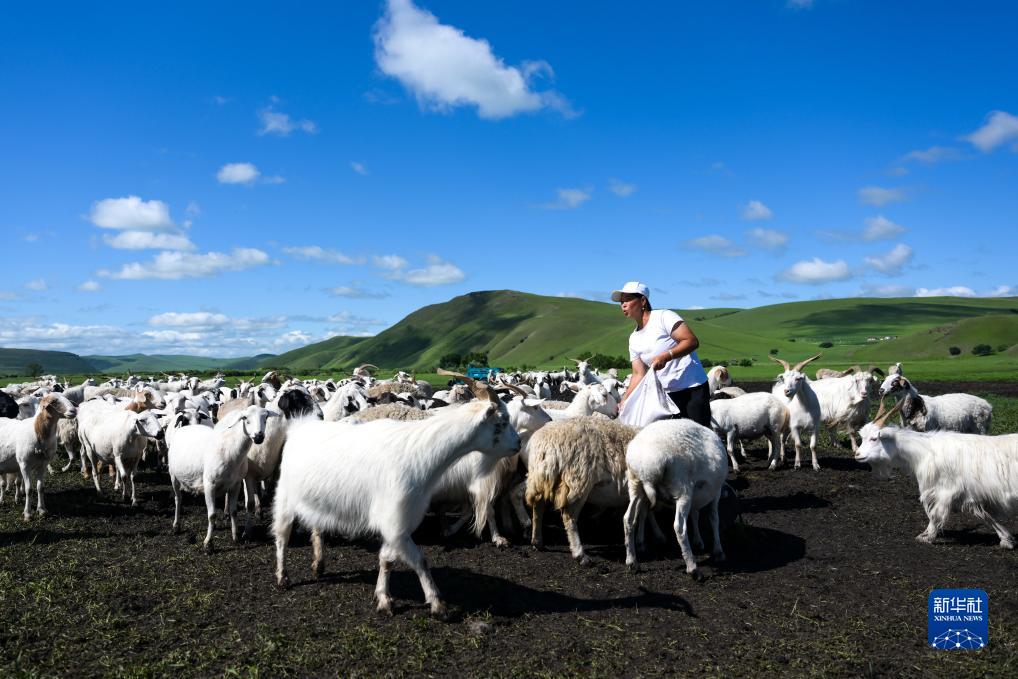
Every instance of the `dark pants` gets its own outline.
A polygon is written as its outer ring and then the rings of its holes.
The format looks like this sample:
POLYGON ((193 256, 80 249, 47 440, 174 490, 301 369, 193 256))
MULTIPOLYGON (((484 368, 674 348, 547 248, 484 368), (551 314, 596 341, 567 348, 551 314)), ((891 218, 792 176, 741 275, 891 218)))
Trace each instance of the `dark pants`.
POLYGON ((674 415, 673 419, 687 418, 707 427, 711 427, 711 416, 709 388, 707 382, 701 385, 667 393, 680 410, 679 415, 674 415))

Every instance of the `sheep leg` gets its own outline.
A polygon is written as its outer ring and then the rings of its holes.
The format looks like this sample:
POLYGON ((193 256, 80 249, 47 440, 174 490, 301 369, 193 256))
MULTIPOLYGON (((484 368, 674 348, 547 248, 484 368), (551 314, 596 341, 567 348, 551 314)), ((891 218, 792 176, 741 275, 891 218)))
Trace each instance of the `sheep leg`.
POLYGON ((916 540, 925 543, 932 543, 940 533, 950 513, 950 497, 946 498, 946 502, 939 498, 931 497, 926 497, 925 493, 920 497, 929 520, 928 528, 916 537, 916 540))
POLYGON ((417 574, 425 596, 426 601, 431 605, 431 616, 440 619, 445 619, 448 615, 447 607, 442 599, 428 567, 427 562, 422 552, 409 536, 402 536, 394 545, 401 559, 411 567, 417 574))
POLYGON ((324 545, 322 535, 319 529, 314 528, 311 535, 313 554, 313 558, 311 568, 313 579, 318 579, 321 575, 324 569, 324 545))
POLYGON ((526 510, 525 500, 526 486, 526 481, 522 481, 513 488, 510 494, 511 503, 521 526, 524 532, 531 527, 531 519, 526 510))
POLYGON ((383 543, 379 553, 379 574, 375 590, 375 597, 377 602, 376 611, 383 614, 392 615, 392 602, 389 592, 389 571, 396 558, 396 553, 387 543, 383 543))
POLYGON ((453 524, 446 526, 443 532, 443 537, 451 537, 461 530, 466 523, 470 520, 472 513, 465 506, 460 508, 461 512, 459 517, 453 524))
POLYGON ((799 432, 797 429, 792 431, 791 437, 793 438, 793 442, 795 453, 794 469, 799 470, 801 467, 801 444, 799 432))
POLYGON ((734 445, 736 437, 736 432, 734 429, 727 432, 726 443, 727 451, 733 467, 733 471, 737 474, 739 473, 739 468, 738 463, 734 455, 734 445))
POLYGON ((673 528, 680 546, 687 573, 697 580, 702 580, 702 575, 693 554, 689 541, 687 526, 691 504, 691 493, 687 492, 675 499, 676 510, 673 528))
POLYGON ((30 489, 32 488, 32 480, 30 476, 30 473, 27 469, 23 469, 22 476, 25 492, 25 504, 23 514, 24 521, 29 521, 31 517, 30 489))
POLYGON ((206 536, 203 542, 203 548, 206 553, 211 553, 213 549, 212 544, 212 539, 214 527, 214 518, 216 510, 215 505, 215 490, 213 485, 206 480, 204 484, 204 493, 206 502, 208 523, 206 536))
POLYGON ((699 529, 699 510, 691 506, 689 513, 689 524, 691 531, 691 543, 694 550, 698 552, 702 552, 705 546, 699 529))
POLYGON ((988 523, 992 526, 1000 539, 999 546, 1005 549, 1014 549, 1014 540, 1011 534, 1002 522, 1007 520, 1007 517, 1003 515, 995 515, 987 514, 985 518, 988 523))
POLYGON ((242 539, 247 540, 253 533, 253 520, 254 512, 253 512, 255 501, 257 497, 257 483, 253 478, 248 477, 244 479, 243 484, 245 499, 245 510, 246 514, 244 531, 242 535, 242 539))
POLYGON ((532 507, 532 520, 531 531, 532 529, 531 545, 538 549, 543 549, 543 518, 545 511, 545 502, 539 501, 532 507))
POLYGON ((181 506, 182 504, 181 490, 181 486, 175 477, 170 476, 171 486, 174 496, 174 503, 175 507, 174 516, 172 527, 172 532, 176 534, 180 532, 181 506))
MULTIPOLYGON (((35 480, 37 499, 37 514, 41 517, 45 516, 47 513, 44 502, 44 495, 43 488, 45 473, 40 472, 35 480)), ((26 498, 27 496, 27 486, 26 488, 26 498)))
POLYGON ((578 519, 586 498, 581 499, 568 504, 562 508, 561 514, 569 543, 572 556, 582 566, 587 566, 591 565, 591 561, 584 551, 578 528, 578 519))
POLYGON ((634 531, 643 504, 642 489, 639 483, 630 479, 628 487, 630 500, 623 519, 626 548, 626 564, 630 571, 639 572, 639 566, 636 555, 636 541, 634 531))
POLYGON ((98 464, 99 464, 98 456, 91 450, 89 454, 92 470, 92 477, 97 492, 101 497, 102 493, 99 478, 100 476, 98 464))
POLYGON ((812 459, 812 466, 815 471, 819 471, 821 468, 818 461, 816 448, 817 444, 817 430, 815 427, 811 433, 809 441, 810 448, 812 459))
POLYGON ((711 502, 708 510, 709 512, 708 516, 711 527, 713 540, 712 551, 712 559, 719 563, 725 561, 725 555, 722 546, 720 536, 720 525, 718 509, 719 509, 719 498, 711 502))
MULTIPOLYGON (((122 458, 119 456, 115 456, 114 461, 116 470, 117 486, 122 488, 122 500, 126 502, 127 488, 127 475, 122 458)), ((132 494, 132 500, 133 498, 133 492, 132 494)))
POLYGON ((237 509, 240 490, 243 482, 239 482, 230 489, 226 490, 228 515, 230 519, 231 527, 231 536, 234 543, 239 542, 238 526, 237 521, 237 509))
POLYGON ((279 503, 274 514, 273 532, 275 536, 276 558, 276 583, 279 588, 288 588, 290 583, 285 565, 286 552, 295 517, 284 504, 279 503))
POLYGON ((768 456, 770 461, 769 466, 769 470, 775 470, 779 463, 779 450, 782 463, 784 459, 784 451, 782 437, 780 432, 774 432, 768 439, 768 456))
POLYGON ((61 468, 60 472, 67 472, 71 467, 76 456, 72 448, 69 445, 66 450, 68 457, 68 462, 65 466, 61 468))

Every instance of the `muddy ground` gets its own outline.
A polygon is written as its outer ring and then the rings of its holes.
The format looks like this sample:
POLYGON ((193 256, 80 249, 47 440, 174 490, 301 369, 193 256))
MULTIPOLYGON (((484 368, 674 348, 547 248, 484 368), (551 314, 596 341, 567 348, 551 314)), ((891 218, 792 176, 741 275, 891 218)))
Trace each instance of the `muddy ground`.
MULTIPOLYGON (((395 616, 381 619, 373 611, 377 545, 329 539, 325 576, 313 582, 307 534, 296 534, 290 556, 291 589, 279 592, 272 583, 273 553, 261 521, 255 541, 233 546, 223 528, 216 533, 217 552, 207 557, 199 548, 204 532, 203 501, 192 497, 185 507, 185 534, 171 535, 172 499, 166 475, 147 472, 139 476, 140 506, 133 508, 107 494, 100 500, 75 471, 49 477, 49 516, 24 524, 8 498, 0 509, 0 676, 183 675, 325 676, 330 675, 739 675, 1014 676, 1018 669, 1018 554, 998 549, 995 535, 968 516, 954 516, 939 543, 924 546, 913 539, 926 525, 912 480, 878 481, 845 450, 824 441, 820 471, 766 470, 766 447, 754 446, 740 476, 730 478, 741 497, 742 519, 722 534, 729 562, 713 566, 703 554, 704 583, 695 583, 684 573, 674 541, 644 559, 641 574, 626 572, 619 515, 585 516, 580 527, 595 564, 585 569, 571 561, 558 518, 550 511, 544 553, 520 546, 502 550, 461 535, 449 545, 438 537, 437 522, 428 517, 417 534, 453 614, 450 622, 430 620, 415 575, 405 568, 394 573, 395 616), (976 652, 944 652, 926 647, 927 595, 932 588, 980 587, 989 593, 990 636, 988 648, 976 652)), ((975 392, 994 392, 994 385, 980 384, 975 392)))

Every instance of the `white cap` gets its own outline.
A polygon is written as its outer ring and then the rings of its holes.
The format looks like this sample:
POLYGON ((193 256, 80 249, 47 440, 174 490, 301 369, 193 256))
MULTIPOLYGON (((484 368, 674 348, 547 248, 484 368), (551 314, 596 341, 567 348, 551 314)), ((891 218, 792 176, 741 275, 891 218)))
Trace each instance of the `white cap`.
POLYGON ((615 302, 620 302, 622 294, 638 294, 649 300, 649 289, 647 285, 636 281, 627 282, 621 289, 611 291, 611 300, 615 302))

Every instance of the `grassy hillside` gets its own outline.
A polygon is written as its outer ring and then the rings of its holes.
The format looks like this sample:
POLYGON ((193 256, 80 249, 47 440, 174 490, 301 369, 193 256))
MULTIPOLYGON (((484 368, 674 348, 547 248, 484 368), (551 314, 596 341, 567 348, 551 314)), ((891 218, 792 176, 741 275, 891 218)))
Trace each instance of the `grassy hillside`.
POLYGON ((23 375, 27 365, 33 363, 41 364, 44 373, 62 374, 75 373, 88 373, 96 370, 91 364, 77 355, 69 352, 36 350, 32 349, 0 348, 0 374, 11 375, 23 375))
MULTIPOLYGON (((776 349, 778 356, 794 361, 823 351, 822 365, 839 367, 861 362, 923 361, 932 372, 997 374, 1018 366, 1018 349, 1013 348, 993 357, 975 358, 969 352, 974 344, 1013 345, 1018 335, 1018 299, 909 298, 905 299, 846 299, 797 302, 750 309, 679 310, 701 339, 700 356, 715 361, 752 360, 756 365, 743 371, 763 378, 774 373, 767 354, 776 349), (958 346, 964 354, 947 364, 949 346, 958 346), (834 344, 829 348, 818 347, 825 341, 834 344), (870 337, 894 339, 869 342, 870 337)), ((584 351, 614 355, 625 355, 631 326, 615 305, 568 298, 546 297, 511 291, 476 292, 418 310, 384 332, 372 338, 336 338, 275 357, 271 365, 288 366, 295 370, 344 370, 364 361, 388 368, 432 369, 443 354, 487 350, 493 364, 505 366, 533 365, 548 367, 564 365, 567 356, 584 351)))
POLYGON ((157 355, 133 354, 121 356, 110 356, 96 355, 84 357, 87 362, 95 366, 96 370, 107 373, 142 372, 209 371, 224 369, 244 370, 258 368, 262 362, 271 360, 274 355, 268 354, 245 358, 216 358, 182 355, 157 355))

